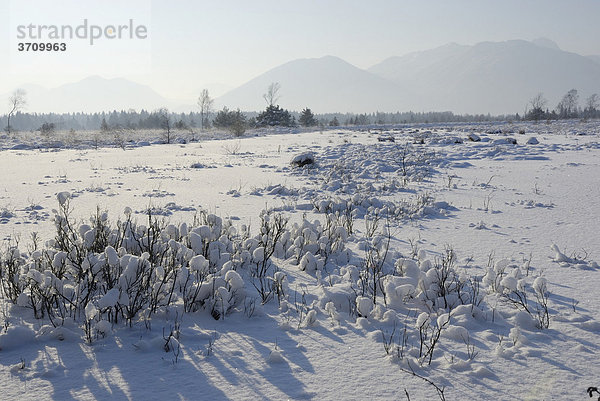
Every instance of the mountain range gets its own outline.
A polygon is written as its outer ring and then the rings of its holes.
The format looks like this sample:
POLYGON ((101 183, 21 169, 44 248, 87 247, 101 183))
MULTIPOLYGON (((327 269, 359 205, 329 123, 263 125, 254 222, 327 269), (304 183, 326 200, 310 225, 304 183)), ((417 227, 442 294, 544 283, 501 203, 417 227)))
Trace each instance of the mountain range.
POLYGON ((452 43, 433 49, 389 58, 365 70, 361 70, 338 58, 328 56, 316 59, 295 60, 266 72, 218 99, 220 103, 247 110, 264 108, 265 104, 260 94, 264 93, 270 82, 279 82, 281 86, 281 105, 296 111, 306 107, 318 112, 421 111, 452 111, 458 113, 488 113, 497 114, 522 113, 530 99, 542 91, 547 99, 549 109, 553 108, 567 91, 573 88, 578 89, 582 99, 593 93, 600 93, 600 56, 583 56, 562 50, 553 42, 547 39, 539 39, 534 41, 514 40, 502 42, 484 42, 469 46, 452 43))
POLYGON ((294 110, 300 110, 306 107, 318 112, 351 112, 408 110, 418 96, 401 82, 396 83, 385 77, 360 69, 337 57, 327 56, 319 58, 294 60, 272 69, 218 98, 217 103, 244 110, 260 110, 267 105, 261 96, 272 82, 277 82, 281 85, 279 102, 283 107, 294 110))
POLYGON ((538 93, 542 91, 549 102, 548 107, 553 108, 567 91, 573 88, 578 89, 582 97, 594 93, 600 93, 600 64, 595 59, 560 50, 556 44, 548 40, 539 40, 532 42, 517 40, 502 42, 485 42, 470 46, 463 46, 452 44, 428 51, 390 58, 368 69, 371 72, 396 83, 405 85, 425 99, 430 108, 435 110, 444 109, 462 113, 487 113, 498 114, 522 111, 528 101, 538 93))
MULTIPOLYGON (((267 71, 216 99, 215 106, 246 111, 264 110, 266 103, 262 96, 273 81, 280 83, 279 104, 284 108, 298 111, 309 106, 315 113, 338 112, 451 111, 457 113, 480 113, 503 114, 522 113, 530 99, 542 91, 548 102, 548 108, 554 108, 562 96, 572 88, 578 89, 581 102, 592 93, 600 93, 600 55, 584 56, 562 50, 550 39, 538 39, 533 41, 515 40, 500 42, 484 42, 473 45, 448 44, 437 48, 388 58, 366 69, 361 69, 337 57, 329 56, 318 58, 293 60, 267 71)), ((126 110, 130 108, 152 110, 163 106, 176 111, 195 110, 195 100, 191 99, 188 105, 169 101, 148 86, 120 78, 108 79, 95 76, 48 90, 38 85, 25 85, 29 106, 26 111, 37 112, 55 111, 60 112, 126 110)))
POLYGON ((99 76, 90 76, 80 81, 63 85, 49 89, 39 85, 25 85, 21 87, 26 91, 27 105, 26 111, 33 112, 87 112, 138 109, 151 110, 172 105, 169 101, 148 86, 144 85, 122 78, 105 79, 99 76))

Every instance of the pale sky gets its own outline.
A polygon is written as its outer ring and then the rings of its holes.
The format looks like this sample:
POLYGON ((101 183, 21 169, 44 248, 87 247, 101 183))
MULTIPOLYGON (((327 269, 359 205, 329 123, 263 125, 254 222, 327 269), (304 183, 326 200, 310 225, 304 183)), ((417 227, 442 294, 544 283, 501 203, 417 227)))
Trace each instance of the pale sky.
POLYGON ((218 96, 220 85, 233 88, 274 67, 294 59, 335 55, 361 68, 367 68, 391 56, 437 47, 447 43, 474 44, 482 41, 527 40, 546 37, 556 42, 562 49, 586 55, 600 54, 600 0, 494 0, 438 0, 408 1, 392 0, 356 1, 310 0, 306 1, 260 0, 195 1, 191 0, 154 1, 136 0, 0 0, 0 95, 24 84, 36 84, 53 87, 95 75, 107 78, 122 77, 148 85, 167 98, 193 103, 202 88, 208 87, 218 96), (60 55, 53 52, 25 54, 17 51, 17 25, 81 25, 84 19, 100 26, 124 24, 131 19, 148 27, 148 38, 144 40, 101 40, 92 47, 83 40, 68 43, 70 48, 60 55))

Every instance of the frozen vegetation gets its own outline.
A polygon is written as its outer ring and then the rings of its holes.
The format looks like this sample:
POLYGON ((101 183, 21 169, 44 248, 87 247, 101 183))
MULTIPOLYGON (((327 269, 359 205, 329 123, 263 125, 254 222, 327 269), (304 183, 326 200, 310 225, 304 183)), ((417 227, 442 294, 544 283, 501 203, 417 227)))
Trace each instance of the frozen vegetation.
POLYGON ((550 124, 426 125, 279 133, 257 131, 242 139, 176 136, 172 144, 162 144, 158 133, 101 141, 93 136, 75 139, 62 132, 52 139, 17 134, 3 137, 0 154, 0 231, 3 241, 0 257, 0 379, 6 399, 484 399, 583 399, 600 376, 593 357, 600 349, 597 288, 598 276, 598 239, 600 123, 564 121, 550 124))

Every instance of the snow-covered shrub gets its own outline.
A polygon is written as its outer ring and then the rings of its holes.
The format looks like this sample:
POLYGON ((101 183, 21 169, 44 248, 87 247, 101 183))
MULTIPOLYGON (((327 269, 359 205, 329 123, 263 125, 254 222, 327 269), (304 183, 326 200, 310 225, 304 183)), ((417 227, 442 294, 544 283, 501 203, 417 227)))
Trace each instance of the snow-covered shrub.
POLYGON ((377 304, 377 299, 378 295, 383 297, 383 301, 386 302, 386 296, 384 282, 384 278, 391 268, 388 258, 388 254, 390 246, 391 236, 389 229, 389 223, 379 231, 380 215, 378 209, 373 209, 372 214, 365 217, 366 235, 364 245, 365 255, 360 269, 359 280, 359 290, 362 296, 367 296, 371 298, 374 304, 377 304))
MULTIPOLYGON (((547 290, 546 281, 544 277, 538 277, 534 279, 533 284, 528 282, 527 270, 524 274, 521 268, 505 259, 503 259, 495 263, 494 267, 489 267, 483 279, 483 284, 487 286, 490 292, 497 294, 505 301, 517 309, 529 315, 529 318, 534 319, 538 328, 544 329, 549 327, 550 319, 548 307, 549 294, 547 290), (529 300, 532 292, 536 301, 529 300)), ((556 248, 558 259, 562 255, 556 248)), ((525 269, 529 269, 526 264, 525 269)))
POLYGON ((535 317, 537 322, 537 327, 541 329, 549 328, 550 322, 550 318, 548 308, 549 293, 547 289, 547 282, 545 278, 541 277, 537 277, 534 281, 532 285, 534 292, 536 300, 536 313, 535 317))
POLYGON ((337 260, 340 256, 344 256, 345 244, 348 237, 348 232, 344 226, 344 222, 340 220, 339 215, 330 213, 325 216, 325 223, 323 226, 319 220, 311 222, 305 219, 300 224, 294 223, 289 232, 289 236, 284 235, 285 241, 283 245, 285 249, 284 256, 294 258, 294 262, 298 265, 300 269, 313 272, 320 270, 333 258, 337 260))
POLYGON ((479 306, 483 299, 479 291, 479 278, 467 275, 464 271, 460 271, 456 264, 456 256, 452 247, 446 246, 441 257, 435 259, 433 263, 429 259, 420 258, 420 274, 416 271, 415 266, 409 262, 401 261, 400 266, 404 274, 409 274, 413 282, 418 278, 418 285, 415 297, 422 300, 432 310, 444 309, 450 312, 455 308, 461 305, 479 306))
POLYGON ((2 292, 6 298, 15 304, 22 293, 26 283, 22 280, 23 278, 20 273, 22 268, 26 263, 26 259, 22 256, 20 251, 16 245, 9 243, 4 251, 0 253, 0 283, 2 288, 2 292))
POLYGON ((374 306, 372 299, 364 296, 360 296, 356 298, 356 309, 360 317, 369 317, 374 306))
POLYGON ((207 310, 216 318, 222 318, 244 302, 246 295, 244 269, 247 276, 259 271, 265 281, 275 282, 276 294, 284 295, 284 276, 275 280, 261 272, 262 266, 268 267, 270 258, 276 250, 279 239, 284 232, 285 219, 275 217, 272 224, 265 223, 256 238, 250 239, 244 229, 239 235, 231 224, 216 216, 201 211, 192 225, 182 224, 178 226, 167 224, 148 212, 147 226, 133 221, 131 210, 126 207, 124 220, 109 225, 107 214, 98 211, 87 224, 76 224, 70 216, 69 193, 59 193, 59 207, 54 217, 57 234, 55 239, 48 241, 45 249, 36 249, 29 254, 22 254, 16 246, 8 246, 0 255, 0 282, 3 294, 9 301, 32 310, 35 318, 47 318, 56 326, 68 319, 79 320, 90 342, 95 332, 105 336, 109 331, 108 326, 123 321, 130 324, 141 318, 146 318, 173 305, 181 305, 184 312, 207 310))
POLYGON ((269 301, 278 290, 273 279, 273 273, 271 258, 278 249, 283 250, 281 244, 287 225, 288 219, 279 213, 271 213, 263 211, 260 216, 261 221, 259 233, 254 243, 256 245, 252 252, 252 264, 251 273, 254 279, 253 284, 260 296, 263 304, 269 301))
POLYGON ((443 330, 449 325, 450 319, 450 315, 446 313, 440 315, 435 319, 435 324, 433 324, 431 317, 427 312, 422 312, 417 318, 415 326, 419 333, 419 359, 422 364, 426 362, 429 366, 432 361, 435 348, 438 343, 443 330))

